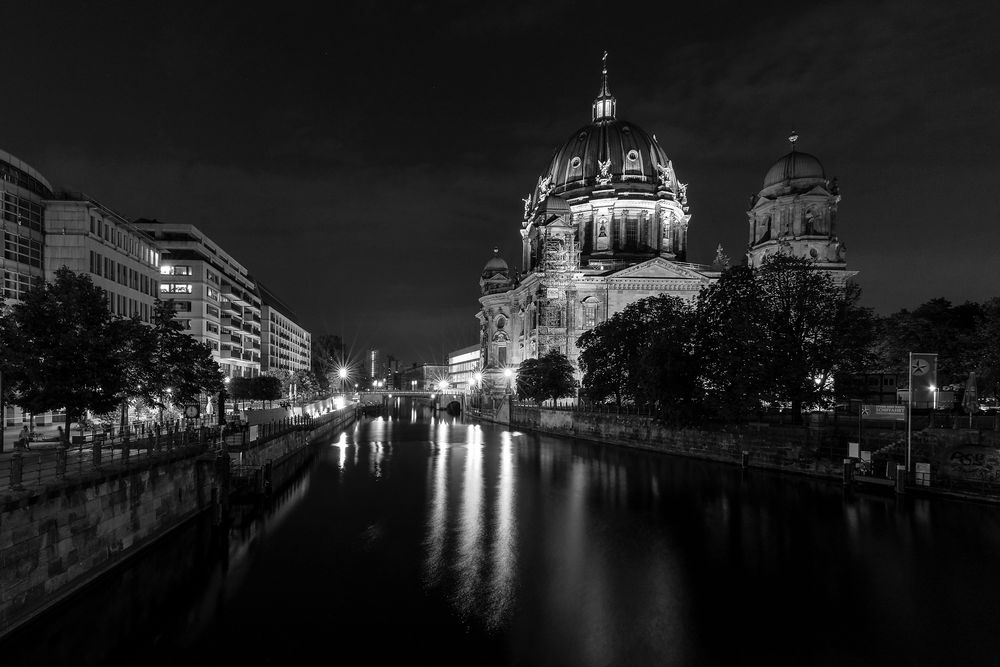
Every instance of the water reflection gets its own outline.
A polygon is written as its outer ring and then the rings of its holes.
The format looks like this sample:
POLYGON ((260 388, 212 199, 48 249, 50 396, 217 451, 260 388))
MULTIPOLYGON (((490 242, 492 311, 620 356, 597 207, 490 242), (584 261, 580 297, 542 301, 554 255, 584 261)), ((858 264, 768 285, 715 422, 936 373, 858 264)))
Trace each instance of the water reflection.
MULTIPOLYGON (((294 663, 330 649, 332 638, 362 653, 366 662, 439 662, 596 665, 835 664, 994 664, 1000 641, 982 630, 1000 622, 1000 604, 989 592, 1000 584, 1000 511, 992 507, 845 492, 840 485, 505 430, 471 423, 402 401, 385 417, 365 420, 328 443, 307 473, 279 497, 273 512, 234 527, 223 550, 191 549, 216 555, 191 561, 185 586, 177 586, 178 570, 143 570, 94 595, 101 607, 98 641, 123 641, 116 655, 140 656, 169 665, 183 654, 235 664, 294 663), (147 602, 159 615, 154 624, 136 622, 158 576, 168 578, 175 605, 147 602), (101 616, 116 605, 129 613, 101 616)), ((174 555, 156 564, 189 561, 174 555)))

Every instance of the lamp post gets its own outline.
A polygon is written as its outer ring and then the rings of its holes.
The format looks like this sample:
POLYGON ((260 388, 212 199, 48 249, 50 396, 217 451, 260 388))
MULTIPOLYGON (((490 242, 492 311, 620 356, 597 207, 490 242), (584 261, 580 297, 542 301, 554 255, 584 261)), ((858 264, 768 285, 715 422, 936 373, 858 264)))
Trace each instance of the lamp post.
POLYGON ((512 368, 506 367, 503 372, 504 376, 507 380, 507 392, 508 394, 512 393, 512 386, 511 388, 513 373, 512 368))
POLYGON ((482 373, 477 371, 473 375, 473 385, 475 388, 476 397, 477 399, 476 404, 477 410, 481 404, 482 382, 482 373))
POLYGON ((223 381, 223 386, 219 393, 218 415, 218 422, 219 426, 224 426, 226 422, 225 404, 227 392, 227 388, 230 380, 230 376, 226 376, 223 381))
POLYGON ((341 367, 338 372, 340 378, 341 392, 342 394, 345 393, 345 382, 348 375, 348 371, 346 367, 341 367))

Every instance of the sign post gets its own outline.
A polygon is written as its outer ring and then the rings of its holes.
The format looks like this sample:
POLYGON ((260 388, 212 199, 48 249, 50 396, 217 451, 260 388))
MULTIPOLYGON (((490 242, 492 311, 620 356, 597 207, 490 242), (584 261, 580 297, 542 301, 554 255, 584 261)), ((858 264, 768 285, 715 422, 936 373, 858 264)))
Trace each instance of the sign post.
POLYGON ((912 407, 915 395, 919 392, 922 397, 930 396, 933 409, 933 398, 936 387, 937 353, 917 353, 909 352, 909 386, 907 412, 907 445, 906 468, 908 474, 911 470, 912 407))

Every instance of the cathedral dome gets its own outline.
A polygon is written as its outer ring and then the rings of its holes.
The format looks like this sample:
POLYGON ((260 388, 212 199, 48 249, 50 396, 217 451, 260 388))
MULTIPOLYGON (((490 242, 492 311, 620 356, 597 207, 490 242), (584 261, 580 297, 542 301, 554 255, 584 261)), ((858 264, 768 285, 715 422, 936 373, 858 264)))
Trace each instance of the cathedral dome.
POLYGON ((770 167, 764 179, 763 188, 768 188, 790 180, 808 178, 825 179, 825 174, 822 165, 816 157, 810 154, 797 151, 793 150, 781 158, 770 167))
POLYGON ((634 123, 617 118, 617 99, 609 92, 606 65, 602 71, 602 82, 600 90, 592 105, 592 122, 574 131, 564 143, 556 149, 546 171, 542 172, 534 189, 524 201, 524 220, 528 221, 550 195, 558 196, 576 204, 597 191, 603 199, 610 190, 617 196, 639 194, 642 199, 672 199, 686 207, 686 185, 679 183, 670 160, 655 138, 634 123))
POLYGON ((601 184, 601 180, 610 178, 610 182, 649 184, 654 191, 658 183, 658 166, 667 167, 669 160, 655 139, 634 123, 614 118, 604 118, 580 128, 572 134, 564 144, 556 150, 547 172, 553 194, 561 195, 582 188, 601 184))
POLYGON ((487 262, 483 270, 483 275, 492 275, 496 273, 508 273, 508 265, 503 258, 499 256, 499 247, 494 247, 494 255, 487 262))

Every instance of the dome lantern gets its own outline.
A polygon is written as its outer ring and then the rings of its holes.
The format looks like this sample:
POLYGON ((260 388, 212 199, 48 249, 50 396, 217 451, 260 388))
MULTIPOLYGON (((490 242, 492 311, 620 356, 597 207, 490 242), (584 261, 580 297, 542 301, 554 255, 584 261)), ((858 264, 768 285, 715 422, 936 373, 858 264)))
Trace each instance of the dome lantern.
POLYGON ((607 57, 607 51, 605 51, 602 60, 603 64, 602 69, 602 85, 598 96, 595 100, 592 106, 592 119, 594 123, 615 120, 616 114, 616 99, 610 94, 608 86, 606 61, 607 57))

